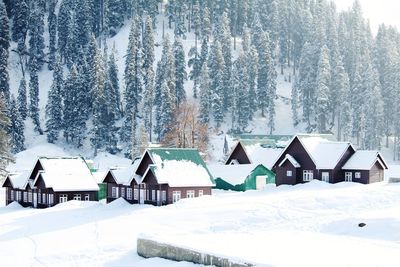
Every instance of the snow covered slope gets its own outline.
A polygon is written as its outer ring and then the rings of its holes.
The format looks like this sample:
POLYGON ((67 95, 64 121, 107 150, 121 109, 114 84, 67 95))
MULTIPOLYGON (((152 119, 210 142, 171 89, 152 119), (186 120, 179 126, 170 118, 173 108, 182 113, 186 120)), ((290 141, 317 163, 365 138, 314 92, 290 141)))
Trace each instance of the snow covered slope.
POLYGON ((177 204, 161 207, 130 205, 120 199, 108 205, 90 202, 68 202, 46 210, 25 209, 13 204, 7 207, 0 208, 0 249, 2 257, 1 266, 191 266, 187 263, 177 263, 157 259, 145 260, 136 254, 136 240, 139 235, 151 236, 157 239, 180 245, 227 256, 241 258, 267 266, 398 266, 398 256, 400 252, 400 185, 382 183, 371 185, 344 183, 333 185, 320 182, 312 182, 304 185, 270 188, 260 192, 253 191, 238 193, 214 191, 214 196, 179 201, 177 204), (357 225, 362 222, 366 224, 362 229, 357 225))

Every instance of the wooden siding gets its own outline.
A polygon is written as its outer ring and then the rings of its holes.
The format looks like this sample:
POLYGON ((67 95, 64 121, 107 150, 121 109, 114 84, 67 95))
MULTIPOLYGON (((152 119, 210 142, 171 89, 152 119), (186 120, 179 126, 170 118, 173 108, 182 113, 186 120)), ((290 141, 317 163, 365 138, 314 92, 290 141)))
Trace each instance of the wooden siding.
POLYGON ((240 142, 239 142, 230 155, 227 161, 226 160, 226 165, 227 165, 231 164, 232 160, 236 159, 239 163, 240 164, 249 164, 251 163, 250 160, 247 155, 244 148, 240 142))
POLYGON ((42 165, 41 165, 39 160, 38 159, 33 170, 29 178, 30 180, 34 180, 38 172, 38 171, 43 170, 43 169, 42 165))
POLYGON ((145 173, 149 165, 153 164, 153 163, 148 153, 149 152, 146 152, 141 161, 136 171, 136 174, 143 176, 145 173))
POLYGON ((277 168, 276 169, 276 174, 275 179, 277 187, 278 186, 284 184, 292 185, 296 184, 296 169, 291 163, 289 160, 286 160, 282 166, 277 168), (290 177, 287 176, 287 171, 292 171, 292 176, 290 177))
POLYGON ((288 165, 282 165, 280 168, 279 165, 287 154, 289 154, 294 157, 297 162, 302 166, 296 169, 296 184, 300 183, 304 183, 303 180, 303 170, 312 170, 314 179, 318 177, 316 170, 316 166, 301 143, 297 137, 289 144, 284 153, 280 156, 276 163, 273 167, 273 171, 277 174, 276 177, 276 181, 284 181, 285 177, 282 177, 283 173, 286 177, 286 171, 285 166, 287 167, 288 165))
POLYGON ((332 174, 332 178, 330 175, 330 182, 332 183, 336 183, 345 181, 345 176, 343 171, 342 168, 345 164, 355 152, 355 150, 351 147, 353 146, 349 146, 345 153, 344 153, 342 157, 339 161, 335 168, 333 169, 332 174))
POLYGON ((381 165, 377 162, 376 162, 369 172, 369 183, 371 183, 380 182, 384 180, 384 170, 381 165))
POLYGON ((187 191, 192 190, 195 192, 195 197, 198 197, 199 195, 199 190, 203 190, 203 195, 211 195, 211 187, 169 187, 167 193, 167 204, 172 204, 173 202, 173 191, 180 191, 181 193, 181 199, 183 199, 187 198, 187 191))

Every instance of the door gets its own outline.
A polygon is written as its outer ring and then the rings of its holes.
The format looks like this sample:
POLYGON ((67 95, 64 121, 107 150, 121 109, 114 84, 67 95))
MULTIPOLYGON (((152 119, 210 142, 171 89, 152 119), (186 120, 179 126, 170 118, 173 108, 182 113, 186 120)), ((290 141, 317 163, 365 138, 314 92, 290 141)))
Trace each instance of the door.
POLYGON ((33 207, 36 208, 37 206, 37 193, 35 193, 37 192, 33 193, 33 207))
POLYGON ((267 176, 265 175, 261 175, 263 176, 256 176, 256 190, 263 190, 265 188, 267 176))
POLYGON ((325 182, 329 183, 329 172, 322 172, 321 179, 324 183, 325 182))
POLYGON ((139 196, 139 204, 144 204, 145 196, 145 189, 140 189, 139 196))

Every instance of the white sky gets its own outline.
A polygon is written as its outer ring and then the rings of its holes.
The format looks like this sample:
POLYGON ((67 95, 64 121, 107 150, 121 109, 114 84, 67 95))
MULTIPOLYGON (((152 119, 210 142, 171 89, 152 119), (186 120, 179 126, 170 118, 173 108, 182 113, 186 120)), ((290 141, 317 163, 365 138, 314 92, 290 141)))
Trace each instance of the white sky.
MULTIPOLYGON (((376 34, 379 24, 384 23, 387 25, 391 25, 395 26, 400 30, 400 18, 399 14, 400 8, 400 0, 358 0, 361 4, 364 17, 370 20, 371 27, 374 33, 376 34)), ((339 10, 346 10, 351 7, 354 1, 352 0, 334 0, 339 10)))

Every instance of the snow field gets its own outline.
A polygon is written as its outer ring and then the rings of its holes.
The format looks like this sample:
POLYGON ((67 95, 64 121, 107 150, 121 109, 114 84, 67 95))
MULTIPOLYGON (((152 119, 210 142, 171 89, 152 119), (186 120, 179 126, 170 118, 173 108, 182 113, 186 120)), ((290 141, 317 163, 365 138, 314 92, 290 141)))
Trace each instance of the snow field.
POLYGON ((215 190, 213 196, 183 200, 173 205, 162 207, 131 205, 120 199, 107 205, 101 203, 72 201, 45 210, 24 209, 15 204, 0 209, 0 249, 2 257, 2 266, 130 266, 192 266, 188 263, 178 263, 157 259, 143 259, 136 254, 136 240, 138 236, 148 236, 156 240, 228 257, 238 258, 257 263, 261 266, 397 266, 397 260, 400 249, 400 185, 382 183, 370 185, 343 183, 332 185, 315 181, 307 184, 295 186, 268 187, 265 191, 252 191, 241 193, 215 190), (367 223, 364 228, 357 227, 360 222, 367 223))

